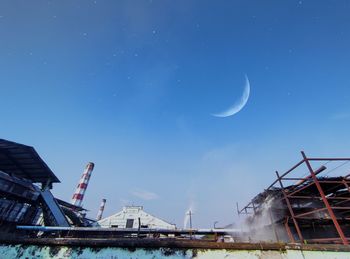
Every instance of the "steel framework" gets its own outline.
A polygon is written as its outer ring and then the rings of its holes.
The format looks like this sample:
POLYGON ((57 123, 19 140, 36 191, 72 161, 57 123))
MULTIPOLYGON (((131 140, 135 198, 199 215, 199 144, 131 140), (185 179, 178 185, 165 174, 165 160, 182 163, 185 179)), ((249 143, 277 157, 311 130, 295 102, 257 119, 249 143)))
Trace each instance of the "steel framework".
POLYGON ((282 174, 276 171, 277 179, 262 193, 257 196, 243 208, 237 211, 240 214, 248 214, 254 217, 264 204, 266 197, 273 197, 283 203, 279 211, 283 211, 283 216, 276 216, 276 220, 271 225, 278 224, 283 226, 291 242, 297 242, 304 243, 308 242, 321 243, 341 243, 345 245, 349 245, 350 235, 349 229, 350 223, 350 173, 344 176, 328 177, 322 175, 327 169, 325 165, 330 162, 338 161, 343 162, 342 165, 350 161, 350 158, 323 158, 307 157, 301 150, 302 160, 282 174), (301 177, 295 177, 295 171, 302 165, 306 165, 307 171, 307 176, 301 177), (305 234, 312 225, 314 233, 321 233, 316 235, 321 236, 316 238, 305 237, 305 234), (325 163, 317 169, 313 169, 312 162, 325 163), (292 180, 295 184, 290 184, 292 180))

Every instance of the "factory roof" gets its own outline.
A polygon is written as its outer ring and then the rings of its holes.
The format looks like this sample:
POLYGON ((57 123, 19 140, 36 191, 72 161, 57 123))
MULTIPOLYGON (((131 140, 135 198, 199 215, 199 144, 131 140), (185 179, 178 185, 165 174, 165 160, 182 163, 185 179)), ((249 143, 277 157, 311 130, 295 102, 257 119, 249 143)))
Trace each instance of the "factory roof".
POLYGON ((41 158, 38 154, 33 147, 17 143, 2 139, 0 139, 0 170, 10 175, 18 177, 27 179, 35 183, 49 184, 56 182, 60 182, 53 172, 41 158))
POLYGON ((151 228, 168 229, 174 229, 176 228, 175 224, 168 223, 168 222, 152 215, 148 213, 143 210, 143 206, 124 206, 122 211, 98 221, 98 224, 102 227, 107 227, 130 228, 137 228, 139 224, 137 220, 139 219, 142 225, 141 227, 151 228))

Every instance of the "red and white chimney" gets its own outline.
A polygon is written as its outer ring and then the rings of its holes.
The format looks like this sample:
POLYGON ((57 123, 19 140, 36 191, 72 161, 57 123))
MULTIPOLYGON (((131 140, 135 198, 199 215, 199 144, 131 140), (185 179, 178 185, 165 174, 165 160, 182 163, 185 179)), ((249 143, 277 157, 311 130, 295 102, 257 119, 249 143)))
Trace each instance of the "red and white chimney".
POLYGON ((106 199, 102 199, 102 201, 100 205, 100 206, 96 219, 98 221, 102 219, 103 212, 105 207, 106 201, 106 199))
POLYGON ((91 174, 94 168, 94 163, 90 162, 89 162, 86 167, 80 179, 79 183, 73 196, 71 202, 73 205, 81 207, 85 192, 87 188, 91 174))

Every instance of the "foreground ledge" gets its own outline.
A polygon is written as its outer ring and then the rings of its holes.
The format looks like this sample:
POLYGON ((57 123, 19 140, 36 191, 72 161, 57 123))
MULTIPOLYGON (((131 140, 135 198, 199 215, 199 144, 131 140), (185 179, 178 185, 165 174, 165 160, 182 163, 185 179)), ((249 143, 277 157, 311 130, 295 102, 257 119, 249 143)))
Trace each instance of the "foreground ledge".
POLYGON ((26 245, 49 246, 87 247, 94 247, 98 248, 109 247, 115 247, 133 249, 143 248, 146 249, 168 248, 181 249, 206 249, 215 250, 219 249, 232 250, 267 250, 282 251, 291 250, 316 251, 350 252, 350 246, 335 244, 303 244, 269 243, 220 243, 211 241, 195 240, 164 239, 136 238, 66 238, 6 238, 2 237, 0 240, 0 244, 7 245, 26 245))

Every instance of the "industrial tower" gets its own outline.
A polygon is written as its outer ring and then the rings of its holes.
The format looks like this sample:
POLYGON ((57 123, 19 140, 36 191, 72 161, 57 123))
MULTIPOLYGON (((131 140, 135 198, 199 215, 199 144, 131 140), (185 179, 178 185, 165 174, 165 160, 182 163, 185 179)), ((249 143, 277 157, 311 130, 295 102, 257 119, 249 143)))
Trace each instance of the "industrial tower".
POLYGON ((90 162, 89 162, 86 167, 81 177, 75 192, 72 198, 71 202, 73 205, 81 207, 85 192, 87 188, 91 175, 92 172, 94 168, 94 163, 90 162))

